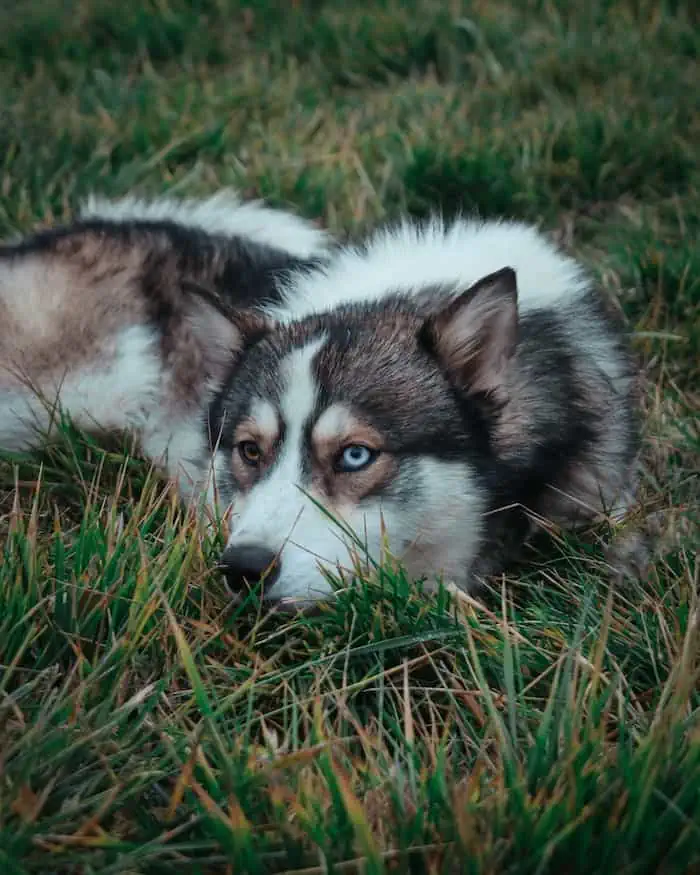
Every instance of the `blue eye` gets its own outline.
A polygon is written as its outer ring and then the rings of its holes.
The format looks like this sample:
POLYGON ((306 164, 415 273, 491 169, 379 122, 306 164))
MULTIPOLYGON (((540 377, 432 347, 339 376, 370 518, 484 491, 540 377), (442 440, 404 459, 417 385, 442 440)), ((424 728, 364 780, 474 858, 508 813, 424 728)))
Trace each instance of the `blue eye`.
POLYGON ((338 458, 335 466, 338 471, 347 473, 351 473, 359 471, 365 468, 376 459, 378 452, 362 445, 348 445, 341 453, 338 458))

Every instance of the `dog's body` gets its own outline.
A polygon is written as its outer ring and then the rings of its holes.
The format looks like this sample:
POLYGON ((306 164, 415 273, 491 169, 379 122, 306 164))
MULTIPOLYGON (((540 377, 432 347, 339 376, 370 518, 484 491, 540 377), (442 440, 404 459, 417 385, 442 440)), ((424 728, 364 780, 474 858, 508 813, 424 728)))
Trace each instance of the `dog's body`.
POLYGON ((78 220, 66 227, 36 233, 17 243, 0 246, 0 449, 21 450, 36 446, 55 421, 54 402, 85 430, 126 430, 135 434, 145 455, 165 466, 185 498, 213 488, 213 480, 207 471, 208 445, 204 429, 208 404, 227 372, 240 336, 234 316, 257 304, 279 300, 278 280, 288 270, 312 264, 324 256, 330 242, 325 234, 300 218, 223 194, 204 201, 89 201, 78 220))
MULTIPOLYGON (((222 560, 232 583, 264 577, 269 599, 301 601, 327 596, 332 589, 322 569, 350 566, 347 539, 329 515, 353 531, 363 546, 356 553, 378 559, 386 543, 413 576, 443 576, 468 589, 480 576, 502 571, 540 518, 566 525, 607 513, 622 514, 633 487, 635 435, 632 364, 623 337, 579 266, 527 225, 462 221, 378 232, 363 247, 329 250, 324 236, 296 218, 257 208, 268 224, 254 233, 241 216, 211 228, 201 207, 126 204, 101 206, 89 222, 0 251, 0 364, 12 362, 46 393, 57 391, 66 411, 83 424, 137 430, 145 452, 155 460, 169 452, 168 469, 187 496, 209 482, 212 463, 221 500, 232 507, 230 540, 222 560), (200 414, 213 397, 208 418, 200 414)), ((0 373, 0 446, 14 448, 32 441, 18 409, 39 410, 14 377, 0 373)))

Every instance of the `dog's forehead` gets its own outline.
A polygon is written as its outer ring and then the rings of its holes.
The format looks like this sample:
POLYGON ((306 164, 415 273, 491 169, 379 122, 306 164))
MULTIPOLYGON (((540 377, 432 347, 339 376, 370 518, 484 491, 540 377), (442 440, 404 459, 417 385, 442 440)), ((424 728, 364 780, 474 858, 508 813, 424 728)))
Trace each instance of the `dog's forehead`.
POLYGON ((369 330, 349 334, 345 337, 331 335, 319 350, 314 362, 315 375, 322 393, 330 401, 338 401, 364 408, 369 413, 394 414, 426 404, 433 395, 442 396, 445 386, 440 372, 419 347, 415 339, 400 331, 369 330))
POLYGON ((334 405, 341 405, 358 419, 385 432, 391 431, 399 443, 416 440, 415 430, 427 432, 459 429, 460 422, 453 395, 441 370, 420 343, 418 337, 422 320, 412 308, 390 302, 385 306, 350 307, 287 324, 278 325, 250 349, 234 375, 225 402, 228 427, 255 412, 258 399, 263 399, 276 410, 282 426, 290 418, 297 420, 303 411, 305 427, 310 430, 325 410, 334 405))
POLYGON ((375 306, 349 307, 331 313, 311 316, 297 322, 276 325, 271 332, 252 347, 243 364, 248 381, 280 384, 280 369, 284 369, 290 356, 302 349, 316 346, 316 354, 310 362, 316 374, 328 387, 338 377, 337 368, 349 369, 360 368, 365 372, 373 365, 379 365, 385 378, 390 376, 392 365, 398 365, 402 359, 407 365, 418 353, 418 331, 421 321, 413 312, 388 307, 375 306))

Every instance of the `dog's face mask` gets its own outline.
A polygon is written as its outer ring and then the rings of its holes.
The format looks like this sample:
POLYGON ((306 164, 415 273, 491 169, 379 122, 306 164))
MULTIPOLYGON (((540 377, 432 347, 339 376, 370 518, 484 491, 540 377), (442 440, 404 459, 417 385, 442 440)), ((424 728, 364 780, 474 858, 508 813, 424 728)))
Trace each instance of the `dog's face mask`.
POLYGON ((211 411, 211 431, 217 446, 215 464, 221 498, 231 504, 230 537, 221 564, 233 589, 263 582, 264 597, 273 601, 305 602, 327 597, 333 591, 324 569, 342 577, 389 554, 402 562, 412 577, 439 577, 463 584, 479 543, 486 490, 483 480, 490 458, 489 408, 501 389, 503 373, 515 343, 516 294, 514 273, 506 270, 488 277, 456 298, 427 290, 423 300, 398 297, 367 305, 355 305, 286 325, 256 323, 224 390, 211 411))

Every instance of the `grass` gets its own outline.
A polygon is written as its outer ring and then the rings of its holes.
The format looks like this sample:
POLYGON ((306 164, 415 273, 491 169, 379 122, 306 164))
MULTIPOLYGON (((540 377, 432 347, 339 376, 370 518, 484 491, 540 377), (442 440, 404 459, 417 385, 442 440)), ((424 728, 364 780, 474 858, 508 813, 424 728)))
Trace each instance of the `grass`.
POLYGON ((171 191, 198 196, 229 184, 296 209, 337 231, 355 233, 403 212, 474 210, 535 220, 586 261, 627 316, 644 369, 645 464, 638 519, 657 531, 654 566, 636 585, 612 586, 595 532, 580 538, 554 536, 483 603, 442 591, 429 595, 390 564, 344 593, 318 616, 279 617, 232 608, 212 567, 219 545, 184 519, 174 498, 125 444, 100 445, 65 424, 63 438, 39 458, 0 461, 0 872, 23 873, 463 872, 470 873, 700 873, 700 618, 698 596, 700 313, 700 154, 700 21, 694 4, 680 0, 397 2, 178 0, 5 0, 0 15, 0 235, 66 218, 86 192, 171 191))

